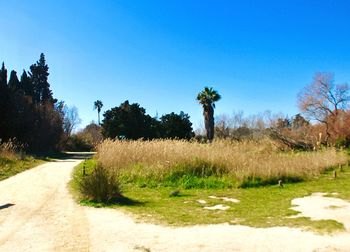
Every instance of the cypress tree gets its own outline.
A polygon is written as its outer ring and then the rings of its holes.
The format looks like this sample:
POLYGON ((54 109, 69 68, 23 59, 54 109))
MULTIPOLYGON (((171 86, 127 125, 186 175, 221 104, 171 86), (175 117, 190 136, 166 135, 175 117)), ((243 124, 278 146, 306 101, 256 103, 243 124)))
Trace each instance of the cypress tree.
POLYGON ((45 55, 41 53, 39 61, 38 61, 30 67, 30 73, 29 73, 32 83, 34 90, 34 103, 39 104, 44 104, 48 102, 53 103, 54 103, 54 98, 53 100, 52 92, 50 89, 50 84, 48 83, 49 69, 48 65, 46 64, 45 55))
POLYGON ((7 70, 5 67, 4 61, 0 70, 0 138, 4 141, 8 139, 8 131, 9 125, 8 120, 9 110, 8 112, 9 106, 9 99, 7 83, 7 70))
POLYGON ((17 75, 16 71, 12 70, 10 74, 9 83, 8 81, 8 86, 12 92, 15 92, 19 90, 20 88, 21 90, 21 86, 18 78, 17 75))
POLYGON ((0 70, 0 87, 4 87, 7 86, 7 68, 6 70, 5 65, 3 61, 2 66, 0 70))
POLYGON ((20 83, 21 81, 21 87, 23 88, 25 96, 31 97, 33 100, 34 94, 34 87, 31 81, 31 80, 27 74, 27 73, 24 69, 22 73, 20 83))

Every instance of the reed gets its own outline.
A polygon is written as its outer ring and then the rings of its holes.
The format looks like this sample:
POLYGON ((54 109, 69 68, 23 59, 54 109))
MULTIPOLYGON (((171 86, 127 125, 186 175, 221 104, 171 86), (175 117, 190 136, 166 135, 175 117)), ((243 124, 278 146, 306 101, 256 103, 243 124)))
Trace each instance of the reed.
POLYGON ((223 178, 227 181, 235 181, 236 185, 244 187, 249 186, 277 183, 281 179, 285 182, 305 180, 320 175, 325 169, 347 163, 347 155, 332 148, 309 152, 281 151, 279 146, 274 141, 267 139, 258 141, 244 141, 240 142, 223 140, 215 141, 210 144, 177 140, 128 141, 114 140, 106 140, 97 147, 97 160, 103 167, 120 175, 125 181, 130 182, 142 179, 146 184, 150 181, 157 183, 168 181, 183 180, 188 176, 198 178, 207 178, 212 177, 223 178))

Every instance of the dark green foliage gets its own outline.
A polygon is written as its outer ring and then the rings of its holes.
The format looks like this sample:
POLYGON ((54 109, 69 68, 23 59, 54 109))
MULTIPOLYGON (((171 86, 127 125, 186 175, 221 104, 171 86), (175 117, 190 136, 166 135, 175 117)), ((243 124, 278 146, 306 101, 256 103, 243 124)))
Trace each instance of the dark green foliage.
POLYGON ((121 197, 121 191, 119 183, 115 174, 104 168, 101 165, 97 164, 92 173, 82 178, 79 184, 79 188, 82 195, 86 198, 93 201, 98 202, 102 202, 106 203, 113 199, 121 197))
POLYGON ((8 85, 11 91, 14 92, 19 91, 21 89, 21 85, 19 79, 18 79, 16 71, 12 70, 10 74, 10 76, 9 80, 8 85))
POLYGON ((250 177, 244 178, 239 187, 242 188, 260 187, 270 185, 275 185, 279 184, 279 180, 283 183, 296 183, 304 181, 305 179, 301 177, 296 176, 292 177, 287 177, 284 176, 280 177, 274 177, 267 179, 263 179, 259 177, 250 177))
POLYGON ((80 134, 73 134, 68 138, 66 144, 65 142, 64 150, 69 151, 92 151, 94 146, 85 138, 80 134))
POLYGON ((3 61, 2 66, 0 70, 0 87, 6 87, 7 85, 7 68, 6 70, 5 65, 3 61))
POLYGON ((169 114, 163 115, 160 119, 163 132, 163 136, 164 138, 168 138, 175 139, 173 138, 184 139, 190 139, 194 137, 194 134, 192 130, 192 124, 189 119, 190 118, 188 114, 186 114, 182 111, 181 110, 180 114, 176 114, 173 112, 169 114))
POLYGON ((108 138, 133 139, 142 139, 168 138, 189 139, 193 137, 194 135, 192 128, 192 124, 189 119, 189 116, 183 112, 178 115, 173 113, 162 116, 160 121, 146 114, 146 110, 137 103, 130 104, 127 100, 118 107, 113 108, 104 113, 104 119, 102 125, 103 131, 103 135, 108 138))
POLYGON ((41 54, 39 61, 30 67, 31 71, 29 77, 24 69, 20 82, 15 71, 11 71, 9 82, 7 84, 7 70, 4 64, 0 70, 0 128, 0 139, 5 142, 15 137, 28 151, 37 152, 44 152, 56 150, 62 134, 62 121, 63 115, 59 106, 55 106, 56 100, 52 98, 52 94, 48 80, 48 67, 46 64, 44 54, 41 54))
POLYGON ((24 69, 22 74, 20 82, 22 87, 24 91, 25 96, 30 99, 31 99, 30 101, 31 103, 34 96, 34 88, 33 84, 28 76, 26 71, 24 69))
POLYGON ((42 53, 39 60, 34 64, 30 66, 30 73, 29 73, 32 84, 34 88, 34 95, 33 100, 35 104, 39 104, 38 103, 42 104, 48 102, 53 103, 54 101, 52 94, 52 92, 50 89, 50 84, 48 83, 49 69, 46 63, 45 57, 43 53, 42 53))
POLYGON ((145 109, 141 107, 138 103, 130 104, 127 100, 118 107, 113 108, 109 110, 104 113, 104 118, 102 126, 103 128, 103 134, 105 137, 114 138, 138 139, 142 138, 146 139, 150 139, 158 137, 157 133, 159 126, 159 122, 155 119, 145 113, 145 109))
POLYGON ((6 119, 9 117, 10 103, 9 89, 7 83, 7 70, 4 63, 2 63, 2 66, 0 70, 0 120, 0 139, 4 140, 9 138, 9 134, 8 130, 10 127, 10 122, 6 119))

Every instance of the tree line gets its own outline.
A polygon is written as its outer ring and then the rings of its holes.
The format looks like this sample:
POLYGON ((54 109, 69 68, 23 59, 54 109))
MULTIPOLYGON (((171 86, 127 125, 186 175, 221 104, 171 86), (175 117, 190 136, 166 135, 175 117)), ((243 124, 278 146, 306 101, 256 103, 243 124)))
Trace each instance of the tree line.
POLYGON ((272 114, 268 111, 257 115, 252 115, 248 117, 244 117, 242 112, 235 113, 231 115, 220 115, 216 117, 216 124, 214 130, 217 137, 222 138, 229 138, 237 140, 246 139, 259 139, 267 136, 281 139, 284 143, 289 142, 291 146, 297 145, 300 147, 310 148, 310 146, 317 148, 323 145, 334 145, 340 147, 344 146, 346 147, 350 146, 350 116, 349 103, 350 99, 349 92, 349 87, 347 83, 339 84, 335 83, 334 76, 332 73, 324 72, 314 74, 312 82, 301 90, 297 97, 297 102, 300 113, 290 118, 281 114, 272 114))
POLYGON ((127 100, 118 106, 106 111, 103 116, 104 118, 102 122, 102 133, 105 138, 134 139, 141 139, 139 138, 148 139, 164 138, 175 139, 191 139, 194 135, 189 115, 182 111, 178 114, 173 112, 168 114, 163 115, 159 118, 149 116, 151 115, 146 114, 146 110, 137 103, 130 104, 128 100, 127 100))
MULTIPOLYGON (((104 112, 102 123, 100 123, 100 115, 103 104, 100 100, 94 101, 94 108, 98 113, 98 124, 93 123, 77 134, 72 134, 74 128, 80 121, 76 107, 68 108, 63 101, 58 101, 54 96, 48 81, 49 71, 44 54, 41 54, 39 60, 30 66, 28 71, 24 69, 19 79, 16 71, 12 70, 9 74, 3 62, 0 71, 0 140, 5 142, 11 139, 22 144, 29 152, 41 152, 54 151, 69 146, 83 146, 88 149, 104 138, 135 139, 154 139, 159 138, 182 139, 190 139, 195 137, 189 115, 181 111, 178 115, 174 112, 163 115, 159 118, 148 115, 145 109, 137 103, 131 103, 127 100, 119 105, 104 112)), ((329 73, 319 73, 314 76, 313 82, 305 87, 298 95, 298 105, 301 113, 291 118, 279 116, 273 118, 270 114, 243 120, 243 114, 237 114, 230 118, 222 115, 214 118, 215 103, 221 99, 221 95, 214 89, 206 87, 197 95, 196 99, 203 108, 204 123, 206 132, 205 137, 209 142, 213 140, 215 133, 218 138, 230 138, 238 140, 245 138, 254 138, 266 135, 266 129, 271 129, 284 139, 292 139, 297 142, 303 142, 316 146, 321 144, 350 146, 350 112, 348 105, 350 98, 348 84, 335 84, 333 75, 329 73)))
POLYGON ((0 71, 0 139, 5 142, 12 138, 24 145, 26 149, 33 152, 52 151, 57 149, 63 132, 64 106, 64 102, 59 102, 54 97, 48 81, 49 69, 45 59, 45 55, 41 54, 39 60, 30 66, 29 71, 24 70, 19 79, 16 71, 12 70, 9 75, 4 63, 3 62, 0 71))

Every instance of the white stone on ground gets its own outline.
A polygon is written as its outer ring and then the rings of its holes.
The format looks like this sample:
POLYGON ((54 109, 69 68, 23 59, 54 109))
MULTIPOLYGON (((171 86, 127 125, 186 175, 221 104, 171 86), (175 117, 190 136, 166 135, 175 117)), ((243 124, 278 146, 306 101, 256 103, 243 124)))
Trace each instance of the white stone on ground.
POLYGON ((225 197, 221 197, 221 199, 224 199, 222 200, 235 203, 239 203, 240 201, 240 200, 232 198, 225 197))
POLYGON ((203 204, 205 204, 208 203, 204 200, 197 200, 198 203, 203 204))
POLYGON ((211 207, 204 207, 204 209, 211 210, 224 210, 224 211, 230 208, 231 207, 223 205, 221 204, 217 204, 219 205, 215 205, 211 207))

